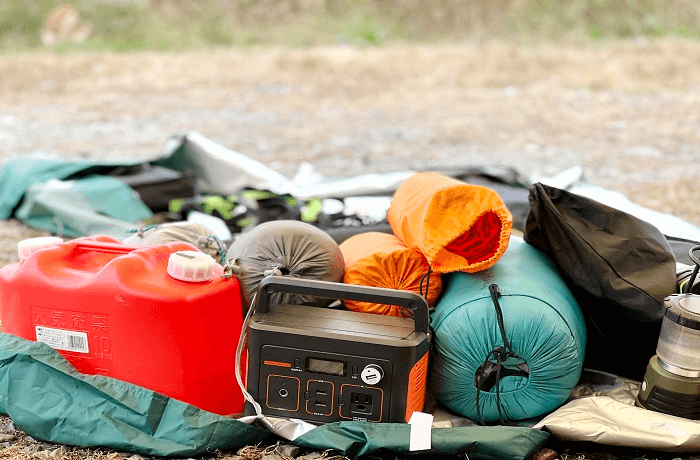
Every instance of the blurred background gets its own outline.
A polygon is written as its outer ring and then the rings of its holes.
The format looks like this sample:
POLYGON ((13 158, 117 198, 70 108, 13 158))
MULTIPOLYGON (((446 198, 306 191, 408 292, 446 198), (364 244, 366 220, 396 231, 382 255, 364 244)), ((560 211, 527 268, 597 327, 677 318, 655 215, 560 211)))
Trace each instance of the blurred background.
POLYGON ((537 0, 533 1, 517 0, 435 0, 428 2, 400 0, 75 0, 68 5, 56 0, 4 0, 0 5, 0 46, 5 51, 37 48, 45 44, 58 44, 58 50, 81 48, 118 51, 191 49, 197 47, 271 45, 298 46, 351 44, 360 45, 384 45, 400 42, 459 43, 499 39, 527 42, 555 41, 560 42, 599 41, 672 36, 700 38, 700 12, 695 2, 683 0, 537 0))
POLYGON ((345 176, 378 171, 499 165, 514 167, 530 178, 552 176, 579 166, 584 180, 622 193, 644 205, 700 224, 700 214, 691 206, 700 165, 700 3, 685 0, 430 0, 97 0, 1 0, 0 15, 0 160, 40 150, 66 156, 115 157, 158 157, 170 135, 194 130, 219 143, 261 161, 291 177, 305 161, 326 176, 345 176))

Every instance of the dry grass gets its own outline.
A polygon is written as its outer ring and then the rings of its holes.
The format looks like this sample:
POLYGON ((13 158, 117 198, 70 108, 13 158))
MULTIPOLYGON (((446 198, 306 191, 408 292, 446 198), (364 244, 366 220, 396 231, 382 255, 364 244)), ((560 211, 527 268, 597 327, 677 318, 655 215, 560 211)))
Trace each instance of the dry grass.
MULTIPOLYGON (((10 418, 5 415, 0 415, 0 427, 3 427, 0 436, 0 459, 17 460, 145 460, 149 459, 156 460, 165 457, 145 457, 141 455, 104 448, 85 448, 37 441, 15 427, 10 418)), ((260 460, 264 458, 268 460, 294 460, 295 457, 290 455, 305 456, 305 460, 350 460, 346 457, 336 454, 329 450, 323 451, 309 451, 287 444, 282 444, 278 442, 267 445, 248 445, 237 450, 228 452, 216 451, 198 456, 198 460, 260 460)))
POLYGON ((668 39, 568 46, 541 45, 529 47, 496 41, 483 44, 431 46, 425 45, 399 45, 379 48, 337 47, 319 47, 303 49, 259 48, 244 50, 229 49, 159 53, 155 52, 120 54, 81 52, 62 54, 46 52, 7 54, 0 56, 0 90, 5 98, 15 95, 16 101, 30 95, 56 96, 79 91, 98 94, 106 90, 133 93, 221 88, 264 80, 273 83, 299 83, 307 79, 315 101, 339 97, 357 102, 373 98, 375 90, 390 90, 386 100, 393 100, 398 96, 415 97, 444 88, 458 88, 463 90, 525 86, 543 82, 571 89, 653 93, 661 91, 700 90, 700 82, 697 71, 700 66, 700 42, 668 39))

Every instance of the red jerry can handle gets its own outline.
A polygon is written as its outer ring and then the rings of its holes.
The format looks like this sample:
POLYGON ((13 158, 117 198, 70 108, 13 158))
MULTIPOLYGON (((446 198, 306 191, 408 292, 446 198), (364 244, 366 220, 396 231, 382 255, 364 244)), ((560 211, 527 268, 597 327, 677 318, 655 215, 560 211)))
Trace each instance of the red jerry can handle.
POLYGON ((105 253, 118 254, 125 254, 136 250, 145 248, 147 246, 132 246, 116 242, 94 241, 81 240, 75 244, 75 249, 88 250, 105 253))
MULTIPOLYGON (((142 250, 153 246, 133 245, 126 245, 120 242, 105 241, 85 239, 79 239, 72 242, 70 241, 62 244, 73 244, 76 250, 94 251, 109 254, 126 254, 136 250, 142 250)), ((174 249, 173 252, 184 250, 193 250, 200 251, 189 243, 183 242, 173 241, 165 244, 172 244, 174 243, 188 246, 174 249)))

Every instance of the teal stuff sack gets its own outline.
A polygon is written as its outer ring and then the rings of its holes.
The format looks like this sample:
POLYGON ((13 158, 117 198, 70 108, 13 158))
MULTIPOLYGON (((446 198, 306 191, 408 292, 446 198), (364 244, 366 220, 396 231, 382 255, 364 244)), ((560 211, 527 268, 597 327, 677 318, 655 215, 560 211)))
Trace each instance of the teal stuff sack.
POLYGON ((478 273, 455 273, 446 278, 443 294, 430 318, 434 333, 434 346, 431 358, 430 385, 436 399, 450 410, 478 422, 513 421, 536 417, 558 408, 567 398, 580 377, 584 356, 586 333, 584 318, 573 296, 553 265, 545 255, 519 238, 512 235, 510 246, 503 256, 493 267, 478 273))

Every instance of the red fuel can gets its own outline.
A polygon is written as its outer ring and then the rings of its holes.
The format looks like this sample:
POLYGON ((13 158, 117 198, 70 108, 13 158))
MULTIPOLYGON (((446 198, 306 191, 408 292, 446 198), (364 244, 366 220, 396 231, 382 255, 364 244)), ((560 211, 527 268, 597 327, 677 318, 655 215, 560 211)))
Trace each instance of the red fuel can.
POLYGON ((135 384, 218 414, 227 415, 242 412, 244 399, 235 378, 235 352, 243 321, 240 287, 236 277, 222 278, 223 267, 215 262, 202 271, 187 265, 178 267, 177 260, 210 257, 186 242, 177 242, 145 247, 128 246, 108 236, 80 238, 39 250, 20 262, 0 268, 0 312, 3 331, 27 339, 45 342, 57 350, 81 373, 109 376, 135 384))

